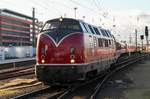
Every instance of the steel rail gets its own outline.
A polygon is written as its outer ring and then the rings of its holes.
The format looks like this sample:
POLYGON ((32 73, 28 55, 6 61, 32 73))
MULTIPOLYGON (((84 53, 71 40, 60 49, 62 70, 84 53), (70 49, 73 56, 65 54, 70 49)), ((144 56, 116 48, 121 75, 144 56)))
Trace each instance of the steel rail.
POLYGON ((43 96, 43 97, 46 96, 47 98, 45 99, 58 99, 58 97, 67 92, 68 92, 69 89, 62 89, 64 88, 60 89, 62 88, 58 88, 55 86, 51 86, 53 87, 48 87, 35 91, 21 95, 17 96, 11 99, 30 99, 31 97, 31 99, 35 98, 39 98, 43 96), (47 93, 47 97, 46 95, 47 93))
POLYGON ((15 77, 27 75, 34 74, 35 69, 34 69, 33 65, 32 67, 27 67, 13 70, 9 71, 3 72, 0 73, 0 80, 2 80, 10 78, 14 78, 15 77))

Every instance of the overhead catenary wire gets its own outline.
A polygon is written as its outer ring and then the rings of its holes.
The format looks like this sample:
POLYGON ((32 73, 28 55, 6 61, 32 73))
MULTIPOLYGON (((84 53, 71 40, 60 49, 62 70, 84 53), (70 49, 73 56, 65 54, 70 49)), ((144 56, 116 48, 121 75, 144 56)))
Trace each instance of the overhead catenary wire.
MULTIPOLYGON (((94 9, 84 5, 78 2, 73 0, 68 0, 71 1, 73 3, 78 5, 83 8, 91 11, 91 12, 99 14, 100 12, 100 11, 104 14, 109 13, 106 11, 102 11, 104 10, 100 7, 97 9, 100 9, 98 11, 94 9)), ((93 1, 96 3, 97 7, 99 6, 97 4, 95 0, 93 1)), ((100 2, 99 1, 99 3, 100 3, 100 2)), ((102 16, 103 16, 103 15, 102 14, 102 16)))
MULTIPOLYGON (((68 15, 71 14, 66 12, 68 11, 72 12, 74 7, 78 7, 79 9, 82 8, 84 11, 84 9, 89 11, 89 13, 93 13, 99 15, 100 12, 98 11, 102 11, 103 14, 103 11, 101 10, 96 10, 98 9, 99 4, 98 6, 99 2, 98 4, 99 1, 98 0, 94 0, 94 2, 92 0, 91 4, 92 2, 94 3, 95 1, 95 5, 97 5, 97 9, 96 9, 94 5, 90 6, 87 5, 80 2, 76 0, 68 0, 68 2, 70 2, 74 5, 69 5, 63 2, 58 1, 54 0, 45 1, 43 0, 44 1, 32 0, 28 0, 29 4, 28 6, 31 6, 30 10, 31 12, 31 8, 34 7, 36 10, 35 11, 38 16, 42 16, 41 15, 45 17, 46 14, 47 18, 49 16, 54 16, 52 17, 60 16, 64 16, 62 15, 66 16, 68 14, 68 15), (57 5, 58 7, 55 6, 57 5), (64 6, 64 11, 63 9, 64 6), (43 9, 45 10, 40 10, 43 9), (77 6, 75 6, 76 4, 77 6), (80 6, 81 7, 79 7, 78 6, 80 6)), ((87 18, 89 17, 87 16, 86 16, 87 18)), ((12 3, 11 1, 10 3, 12 3)), ((80 12, 80 10, 78 11, 80 12)), ((84 14, 83 16, 85 16, 84 14)), ((100 9, 100 6, 99 8, 100 9)))

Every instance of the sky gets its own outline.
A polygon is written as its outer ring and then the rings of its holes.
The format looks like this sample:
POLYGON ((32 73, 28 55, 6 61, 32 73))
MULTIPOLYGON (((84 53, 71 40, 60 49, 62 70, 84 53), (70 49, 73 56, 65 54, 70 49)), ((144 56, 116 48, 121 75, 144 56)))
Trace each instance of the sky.
MULTIPOLYGON (((59 17, 61 16, 66 17, 75 18, 75 12, 74 8, 76 7, 77 8, 76 13, 77 19, 81 19, 87 22, 95 25, 99 25, 106 28, 110 29, 116 37, 117 38, 121 40, 125 40, 129 41, 129 36, 131 36, 131 38, 134 38, 134 32, 136 28, 138 30, 138 34, 139 36, 143 34, 144 33, 144 29, 145 25, 150 26, 150 8, 149 3, 150 5, 150 0, 0 0, 0 8, 5 8, 31 16, 32 16, 32 9, 34 6, 35 10, 35 15, 40 21, 44 21, 59 17), (116 25, 115 26, 115 27, 112 26, 116 25)), ((134 42, 134 41, 135 40, 131 41, 134 42)))

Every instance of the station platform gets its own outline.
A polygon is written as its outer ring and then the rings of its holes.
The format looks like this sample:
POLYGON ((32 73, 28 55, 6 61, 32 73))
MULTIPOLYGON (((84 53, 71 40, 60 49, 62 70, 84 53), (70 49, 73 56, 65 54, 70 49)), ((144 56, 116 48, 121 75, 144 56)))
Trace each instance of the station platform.
POLYGON ((0 66, 2 64, 6 64, 16 62, 20 62, 32 60, 35 60, 35 58, 22 58, 18 59, 10 59, 2 61, 0 61, 0 66))
POLYGON ((0 70, 12 68, 20 67, 27 66, 31 66, 35 65, 36 61, 35 63, 35 58, 21 58, 19 59, 12 59, 1 61, 0 62, 0 70))
POLYGON ((147 60, 142 60, 137 63, 130 66, 124 68, 123 70, 119 71, 115 74, 109 80, 103 87, 103 88, 99 94, 97 99, 150 99, 150 59, 145 59, 147 60))

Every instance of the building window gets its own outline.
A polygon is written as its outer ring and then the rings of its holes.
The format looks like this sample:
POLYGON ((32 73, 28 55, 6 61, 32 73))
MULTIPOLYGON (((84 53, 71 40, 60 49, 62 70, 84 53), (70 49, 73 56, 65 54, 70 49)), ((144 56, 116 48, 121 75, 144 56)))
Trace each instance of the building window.
POLYGON ((2 24, 1 26, 2 28, 6 28, 10 29, 23 31, 28 32, 30 32, 30 28, 17 27, 12 25, 13 26, 9 25, 6 25, 2 24))
POLYGON ((0 21, 12 24, 20 25, 23 26, 30 27, 30 25, 26 23, 19 21, 13 20, 3 19, 0 21))
POLYGON ((2 35, 3 34, 14 35, 21 36, 25 36, 30 37, 30 34, 25 33, 15 32, 5 30, 1 30, 2 35))

